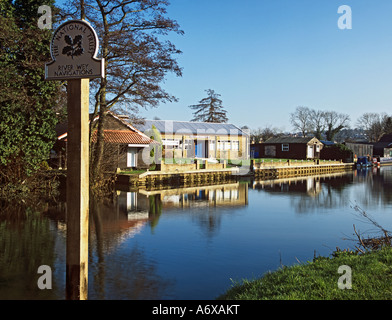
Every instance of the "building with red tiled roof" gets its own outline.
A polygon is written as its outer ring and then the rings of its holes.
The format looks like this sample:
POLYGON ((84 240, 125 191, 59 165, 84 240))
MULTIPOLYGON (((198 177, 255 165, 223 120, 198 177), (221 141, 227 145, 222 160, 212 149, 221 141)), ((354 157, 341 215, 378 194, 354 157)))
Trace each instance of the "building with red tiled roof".
MULTIPOLYGON (((160 144, 155 141, 134 127, 120 116, 113 112, 109 111, 105 120, 104 136, 105 146, 105 165, 108 170, 119 168, 123 169, 128 168, 149 168, 151 161, 150 153, 151 149, 160 144)), ((61 123, 56 127, 57 135, 57 142, 54 149, 57 154, 57 163, 59 167, 66 166, 67 123, 61 123)), ((96 142, 97 138, 97 130, 92 134, 92 142, 96 142)), ((98 116, 92 120, 96 121, 98 116)))
MULTIPOLYGON (((145 136, 141 135, 137 132, 135 132, 128 130, 104 130, 104 140, 108 143, 120 144, 137 145, 135 146, 144 145, 148 145, 154 142, 153 141, 153 140, 145 136)), ((94 142, 96 142, 96 132, 93 133, 92 140, 94 142)))

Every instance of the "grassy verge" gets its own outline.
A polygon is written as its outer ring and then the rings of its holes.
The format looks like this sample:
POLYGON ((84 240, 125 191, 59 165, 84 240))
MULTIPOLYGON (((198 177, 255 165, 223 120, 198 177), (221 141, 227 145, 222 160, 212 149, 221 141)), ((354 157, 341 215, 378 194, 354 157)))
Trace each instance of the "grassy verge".
POLYGON ((138 175, 146 172, 148 170, 123 170, 125 171, 120 171, 120 174, 133 174, 138 175))
MULTIPOLYGON (((291 165, 300 164, 314 164, 314 160, 312 159, 304 160, 290 159, 267 158, 266 158, 254 158, 246 160, 226 160, 229 166, 236 166, 240 165, 245 166, 249 166, 251 161, 252 159, 254 163, 274 164, 282 165, 287 163, 289 159, 291 163, 291 165)), ((320 164, 324 164, 330 162, 327 160, 319 160, 320 164)))
POLYGON ((236 284, 218 299, 237 300, 387 300, 392 299, 392 250, 390 246, 381 249, 360 254, 353 252, 339 252, 330 258, 322 257, 317 258, 310 262, 289 267, 284 267, 274 272, 265 274, 261 279, 245 280, 236 284), (338 287, 339 277, 348 276, 347 272, 339 273, 338 268, 343 265, 348 265, 351 269, 352 288, 343 290, 338 287))
MULTIPOLYGON (((300 159, 284 159, 268 158, 254 158, 256 159, 251 159, 255 161, 255 163, 267 163, 274 162, 272 163, 280 162, 285 163, 289 160, 292 164, 299 163, 311 163, 313 164, 315 159, 308 159, 304 160, 300 159)), ((324 160, 318 159, 320 163, 326 163, 330 162, 328 160, 324 160)))

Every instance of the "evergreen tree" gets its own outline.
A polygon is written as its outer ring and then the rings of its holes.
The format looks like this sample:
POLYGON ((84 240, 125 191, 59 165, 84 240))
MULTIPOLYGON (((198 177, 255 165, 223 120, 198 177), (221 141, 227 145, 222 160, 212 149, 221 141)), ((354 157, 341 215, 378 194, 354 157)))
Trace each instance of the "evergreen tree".
POLYGON ((49 5, 53 7, 54 1, 49 0, 43 1, 14 1, 0 0, 0 183, 18 183, 35 173, 48 158, 55 139, 55 131, 56 117, 53 109, 59 98, 60 83, 45 81, 45 62, 50 61, 49 45, 51 37, 51 30, 40 30, 37 25, 38 17, 38 6, 43 5, 49 5))
POLYGON ((209 122, 220 123, 224 123, 228 121, 227 115, 227 111, 223 108, 221 98, 219 100, 220 94, 216 94, 214 90, 208 89, 206 91, 209 96, 199 101, 199 104, 189 106, 190 109, 197 110, 193 113, 194 117, 191 121, 209 122))

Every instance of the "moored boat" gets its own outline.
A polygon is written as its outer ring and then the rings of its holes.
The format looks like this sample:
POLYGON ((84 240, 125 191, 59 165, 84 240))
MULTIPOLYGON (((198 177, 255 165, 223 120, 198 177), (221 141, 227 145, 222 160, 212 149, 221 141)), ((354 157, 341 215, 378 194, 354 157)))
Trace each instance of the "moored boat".
POLYGON ((380 165, 392 165, 392 157, 381 157, 380 160, 380 165))
POLYGON ((365 157, 358 157, 357 162, 357 168, 363 168, 372 167, 373 164, 372 163, 369 159, 370 158, 363 156, 365 157))

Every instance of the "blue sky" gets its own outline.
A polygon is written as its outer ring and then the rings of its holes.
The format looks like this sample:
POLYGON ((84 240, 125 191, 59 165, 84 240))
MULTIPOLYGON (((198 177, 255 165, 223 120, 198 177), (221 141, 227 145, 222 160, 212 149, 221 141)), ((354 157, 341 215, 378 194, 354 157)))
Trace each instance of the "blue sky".
POLYGON ((190 120, 193 112, 188 106, 196 103, 206 96, 205 89, 212 89, 220 94, 230 122, 240 126, 246 125, 253 129, 260 127, 271 126, 287 131, 292 130, 288 116, 299 105, 322 110, 332 110, 349 114, 353 127, 359 115, 368 112, 390 112, 392 97, 392 1, 388 0, 189 0, 171 0, 167 16, 178 21, 185 35, 181 36, 174 35, 169 38, 184 53, 177 59, 183 70, 183 77, 179 78, 169 75, 163 87, 180 100, 176 103, 163 104, 156 108, 141 112, 141 116, 151 119, 156 116, 162 119, 175 120, 190 120), (337 23, 340 16, 337 9, 342 5, 349 5, 352 10, 352 30, 340 30, 337 23))
POLYGON ((299 105, 322 110, 332 110, 349 114, 354 125, 357 117, 366 112, 390 112, 392 97, 392 0, 339 0, 246 0, 242 1, 226 0, 172 0, 168 10, 169 16, 179 22, 186 35, 170 38, 183 53, 178 62, 184 69, 182 78, 169 77, 163 87, 179 98, 179 103, 163 104, 156 109, 141 113, 148 118, 157 116, 163 119, 190 120, 192 110, 187 107, 205 97, 205 89, 213 89, 220 94, 228 113, 229 121, 239 126, 246 125, 253 129, 268 125, 285 130, 291 130, 289 115, 299 105), (337 23, 340 16, 337 11, 341 5, 349 5, 352 10, 352 30, 339 30, 337 23))

